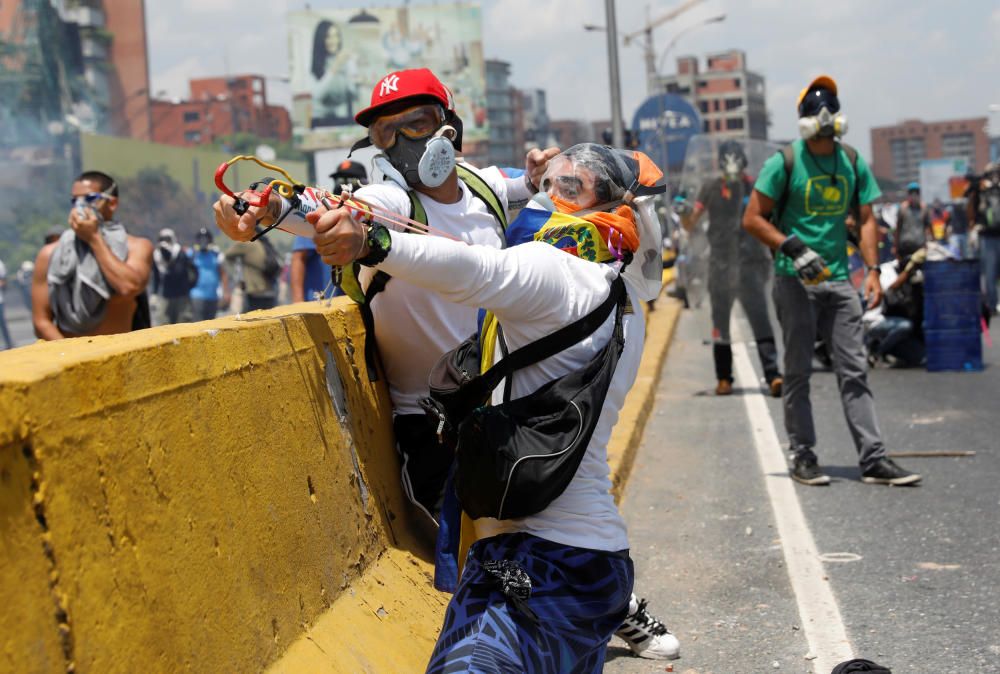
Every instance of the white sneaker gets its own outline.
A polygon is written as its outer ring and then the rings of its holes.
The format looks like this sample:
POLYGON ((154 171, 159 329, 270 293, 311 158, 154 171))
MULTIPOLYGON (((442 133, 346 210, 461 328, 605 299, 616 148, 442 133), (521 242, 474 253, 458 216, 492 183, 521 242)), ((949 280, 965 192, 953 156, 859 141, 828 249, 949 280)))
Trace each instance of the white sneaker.
POLYGON ((679 658, 679 641, 667 628, 664 624, 646 611, 647 599, 640 600, 633 594, 630 601, 629 614, 615 633, 621 639, 626 642, 635 655, 644 658, 670 660, 679 658))

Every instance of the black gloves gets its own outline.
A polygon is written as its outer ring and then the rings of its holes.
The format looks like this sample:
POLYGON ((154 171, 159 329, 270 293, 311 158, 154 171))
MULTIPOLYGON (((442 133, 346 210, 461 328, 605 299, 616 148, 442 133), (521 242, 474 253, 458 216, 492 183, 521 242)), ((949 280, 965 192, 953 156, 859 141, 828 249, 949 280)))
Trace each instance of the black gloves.
POLYGON ((803 243, 795 234, 788 237, 779 247, 779 251, 792 259, 796 271, 803 282, 812 285, 817 284, 830 278, 832 274, 822 257, 803 243))

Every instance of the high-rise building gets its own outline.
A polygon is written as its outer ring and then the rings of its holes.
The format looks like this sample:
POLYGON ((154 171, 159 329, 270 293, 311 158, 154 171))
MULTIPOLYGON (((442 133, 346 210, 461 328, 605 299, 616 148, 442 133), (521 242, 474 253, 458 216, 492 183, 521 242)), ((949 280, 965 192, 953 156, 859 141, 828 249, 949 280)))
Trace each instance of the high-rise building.
POLYGON ((546 91, 542 89, 520 90, 524 139, 525 147, 548 147, 554 144, 550 128, 550 121, 547 110, 546 91))
POLYGON ((265 140, 290 141, 292 132, 289 113, 284 107, 268 104, 266 79, 258 75, 239 75, 237 76, 194 79, 189 81, 190 95, 189 100, 153 100, 152 105, 153 140, 160 143, 181 146, 193 146, 212 143, 218 138, 240 133, 251 133, 265 140))
POLYGON ((23 104, 37 113, 36 119, 80 130, 149 139, 149 85, 144 6, 143 0, 22 0, 18 2, 0 2, 0 39, 3 43, 5 81, 18 86, 14 101, 5 96, 7 107, 23 104), (40 96, 49 100, 40 110, 40 96))
POLYGON ((926 123, 918 120, 908 120, 896 125, 873 128, 871 132, 873 171, 876 177, 902 184, 919 180, 920 162, 926 159, 963 158, 967 160, 971 171, 981 171, 989 160, 990 151, 989 140, 985 131, 987 119, 983 117, 926 123))
POLYGON ((659 77, 660 91, 680 95, 687 98, 701 113, 704 133, 733 138, 767 139, 769 121, 766 106, 764 77, 747 69, 745 52, 735 49, 706 55, 706 70, 700 70, 698 57, 686 56, 677 59, 677 74, 659 77))
POLYGON ((523 128, 519 129, 517 123, 521 106, 521 95, 509 84, 510 64, 499 60, 486 60, 486 83, 487 117, 489 125, 489 163, 496 166, 519 167, 524 165, 523 128))

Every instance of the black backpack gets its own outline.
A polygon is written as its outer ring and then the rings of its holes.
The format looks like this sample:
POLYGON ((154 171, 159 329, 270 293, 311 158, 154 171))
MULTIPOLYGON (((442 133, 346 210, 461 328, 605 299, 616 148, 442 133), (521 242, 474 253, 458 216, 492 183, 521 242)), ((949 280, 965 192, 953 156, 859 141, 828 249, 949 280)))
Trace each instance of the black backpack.
POLYGON ((463 510, 474 519, 484 517, 507 519, 523 517, 542 511, 567 488, 583 459, 600 416, 624 343, 623 318, 629 303, 623 279, 616 277, 604 302, 587 315, 545 337, 518 349, 482 373, 482 336, 477 333, 443 356, 429 375, 430 396, 419 403, 438 425, 439 439, 456 452, 455 490, 463 510), (517 370, 540 362, 582 341, 603 324, 612 311, 616 311, 614 331, 607 344, 583 368, 548 382, 529 395, 510 401, 510 379, 517 370), (493 390, 503 381, 507 382, 503 404, 488 404, 493 390))
POLYGON ((263 245, 265 252, 265 260, 264 267, 261 271, 265 279, 270 286, 276 284, 281 273, 282 267, 279 255, 271 242, 265 237, 261 237, 259 240, 263 245))

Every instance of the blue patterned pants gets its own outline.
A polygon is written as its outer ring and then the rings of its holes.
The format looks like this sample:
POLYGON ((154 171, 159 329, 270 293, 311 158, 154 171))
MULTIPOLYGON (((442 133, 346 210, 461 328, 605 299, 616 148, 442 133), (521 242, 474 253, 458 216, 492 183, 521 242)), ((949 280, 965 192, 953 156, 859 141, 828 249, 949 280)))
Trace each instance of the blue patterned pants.
POLYGON ((472 547, 455 595, 447 608, 444 624, 426 672, 436 674, 464 672, 489 673, 535 673, 602 672, 606 645, 627 614, 634 578, 633 564, 626 551, 609 552, 570 547, 522 533, 505 534, 478 541, 472 547))

